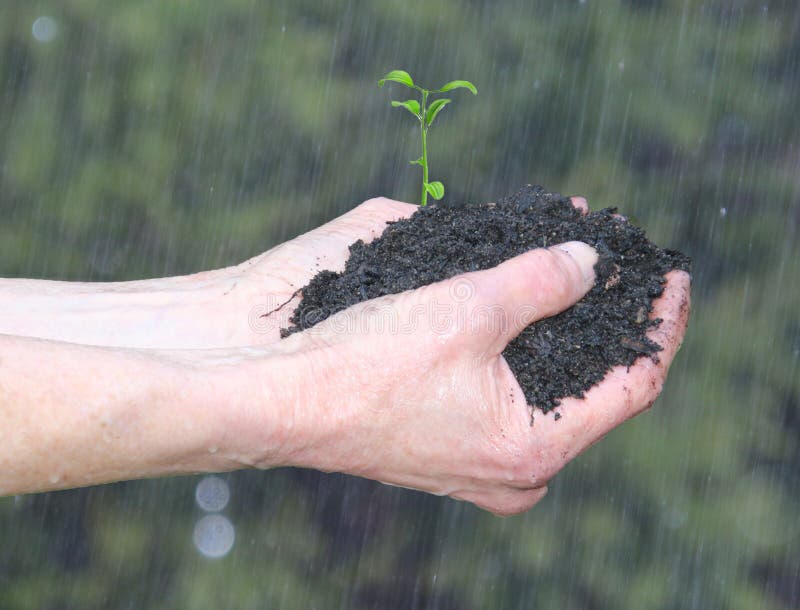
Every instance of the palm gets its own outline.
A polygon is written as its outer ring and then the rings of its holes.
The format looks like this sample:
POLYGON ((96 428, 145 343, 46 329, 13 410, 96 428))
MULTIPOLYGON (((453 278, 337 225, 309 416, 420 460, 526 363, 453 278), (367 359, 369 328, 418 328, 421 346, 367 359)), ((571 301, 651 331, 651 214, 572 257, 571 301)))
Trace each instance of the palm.
MULTIPOLYGON (((547 483, 567 462, 622 422, 650 406, 657 396, 685 331, 689 307, 689 276, 683 272, 669 273, 663 296, 655 301, 652 315, 664 321, 647 334, 664 348, 657 361, 642 357, 631 368, 616 367, 581 399, 569 398, 561 401, 564 415, 557 423, 554 417, 537 415, 535 427, 529 426, 529 410, 501 404, 490 413, 507 413, 510 417, 493 438, 515 438, 523 466, 510 481, 504 463, 492 477, 490 456, 470 467, 463 458, 454 469, 430 470, 447 442, 432 445, 434 452, 421 472, 403 451, 394 462, 388 458, 370 470, 349 469, 355 474, 438 493, 448 493, 499 513, 516 513, 528 508, 544 495, 547 483), (535 472, 529 472, 527 465, 536 465, 535 472)), ((236 276, 246 288, 247 302, 261 308, 250 319, 250 344, 277 342, 301 296, 300 290, 321 270, 343 270, 351 244, 360 239, 368 241, 381 234, 387 222, 408 216, 418 209, 414 205, 374 198, 322 227, 300 236, 238 266, 236 276)), ((401 412, 414 405, 429 405, 409 420, 408 427, 390 425, 392 435, 413 435, 418 421, 430 421, 444 395, 438 392, 433 403, 424 399, 430 392, 429 384, 407 384, 404 379, 412 378, 419 369, 421 355, 441 356, 441 349, 420 350, 417 343, 399 353, 412 353, 410 375, 397 374, 406 360, 399 354, 384 371, 391 377, 378 385, 374 376, 381 369, 368 365, 369 383, 387 388, 399 380, 394 401, 405 405, 401 412)), ((467 376, 470 383, 482 380, 470 393, 461 382, 451 404, 460 404, 459 411, 469 414, 473 399, 498 378, 513 377, 499 350, 495 361, 467 376)), ((368 340, 352 370, 383 360, 382 347, 368 340)), ((392 447, 406 447, 408 442, 391 443, 378 433, 375 455, 382 455, 392 447)), ((430 366, 444 366, 440 374, 429 379, 446 379, 452 359, 431 361, 430 366)), ((452 430, 452 424, 438 426, 425 425, 424 437, 429 440, 431 430, 452 430)), ((353 441, 353 453, 359 453, 366 437, 359 433, 353 441)), ((459 434, 461 445, 469 438, 480 440, 481 434, 459 434)), ((574 206, 587 211, 585 199, 573 198, 574 206)), ((488 424, 479 417, 473 422, 484 433, 488 424)), ((517 386, 515 406, 520 404, 521 389, 517 386)), ((453 358, 461 358, 464 350, 457 350, 453 358)), ((476 450, 468 455, 488 456, 476 450)), ((486 400, 478 399, 476 404, 485 406, 486 400)), ((415 445, 425 448, 426 441, 415 445)))
MULTIPOLYGON (((280 329, 289 326, 289 319, 300 298, 300 290, 321 270, 341 271, 349 254, 349 245, 360 239, 368 242, 381 234, 388 222, 410 216, 419 206, 383 198, 376 198, 367 201, 345 214, 324 225, 276 247, 239 265, 237 275, 244 278, 244 290, 248 324, 246 329, 241 327, 230 340, 233 344, 267 344, 280 340, 280 329)), ((580 197, 572 197, 573 204, 585 212, 589 210, 586 201, 580 197)))
POLYGON ((290 317, 300 298, 300 290, 321 270, 342 271, 349 254, 349 246, 358 240, 370 241, 381 234, 387 222, 410 216, 418 206, 382 198, 376 198, 365 202, 349 212, 320 227, 301 235, 239 265, 246 287, 247 300, 250 308, 248 316, 249 323, 250 343, 267 344, 280 339, 280 329, 288 326, 290 317))

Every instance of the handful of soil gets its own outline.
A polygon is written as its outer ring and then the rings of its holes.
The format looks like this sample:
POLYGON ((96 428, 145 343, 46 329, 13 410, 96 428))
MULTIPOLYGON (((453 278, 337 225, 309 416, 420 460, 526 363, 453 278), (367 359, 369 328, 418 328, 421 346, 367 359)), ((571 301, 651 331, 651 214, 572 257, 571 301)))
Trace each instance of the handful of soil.
POLYGON ((502 352, 524 393, 528 403, 547 412, 557 407, 563 397, 581 397, 616 365, 630 366, 639 356, 655 358, 662 347, 646 338, 646 331, 661 322, 649 319, 653 300, 663 293, 664 275, 672 269, 690 270, 690 259, 679 252, 661 249, 647 239, 643 230, 616 216, 613 207, 583 215, 567 197, 545 191, 542 187, 528 185, 512 196, 487 204, 469 204, 461 207, 423 206, 409 218, 389 223, 381 236, 368 244, 360 240, 350 246, 350 256, 343 272, 320 271, 302 291, 303 297, 290 320, 293 325, 281 331, 282 337, 301 331, 358 302, 419 287, 467 272, 490 268, 531 249, 577 240, 593 245, 599 254, 595 285, 579 303, 560 314, 531 324, 502 352))

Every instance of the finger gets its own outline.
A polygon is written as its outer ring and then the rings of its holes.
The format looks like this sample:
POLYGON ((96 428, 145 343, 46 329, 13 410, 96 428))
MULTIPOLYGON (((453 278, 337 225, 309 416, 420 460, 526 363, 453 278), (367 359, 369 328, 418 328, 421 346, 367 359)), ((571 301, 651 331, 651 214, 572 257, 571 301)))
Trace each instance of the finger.
POLYGON ((509 488, 489 493, 471 492, 465 492, 461 494, 453 494, 454 498, 467 501, 498 516, 510 516, 520 514, 527 511, 544 498, 547 492, 547 487, 543 486, 538 488, 525 490, 509 488))
MULTIPOLYGON (((604 406, 607 412, 606 420, 614 426, 650 407, 658 396, 665 380, 670 366, 682 342, 687 327, 690 308, 690 279, 687 273, 682 271, 674 271, 667 274, 664 294, 654 301, 651 319, 660 318, 661 322, 658 326, 649 330, 647 334, 648 338, 662 346, 662 350, 650 357, 640 357, 630 368, 615 367, 598 387, 591 389, 595 392, 599 404, 604 406)), ((587 394, 587 401, 594 398, 587 394)), ((601 434, 605 434, 607 430, 600 430, 601 434)))
POLYGON ((382 197, 378 197, 366 201, 347 213, 320 227, 328 234, 342 234, 369 242, 380 235, 386 227, 387 223, 409 217, 418 210, 419 206, 382 197))
POLYGON ((573 196, 570 198, 574 207, 578 208, 584 215, 589 212, 589 208, 587 200, 583 197, 579 196, 573 196))
POLYGON ((371 241, 380 235, 386 227, 387 223, 409 217, 417 210, 419 206, 383 198, 376 198, 366 201, 347 213, 278 247, 290 250, 287 254, 291 255, 297 262, 306 266, 308 279, 321 270, 342 271, 349 254, 349 246, 358 240, 371 241))
MULTIPOLYGON (((573 206, 580 210, 584 216, 590 212, 587 200, 581 196, 572 196, 570 198, 573 206)), ((614 217, 620 220, 627 222, 628 218, 623 215, 619 214, 614 214, 614 217)))
POLYGON ((468 312, 474 327, 485 318, 496 338, 491 347, 492 355, 500 354, 508 343, 532 322, 558 313, 571 306, 584 296, 594 283, 594 266, 597 261, 597 255, 594 249, 581 242, 569 242, 549 248, 533 250, 508 260, 492 269, 466 274, 447 281, 451 298, 465 302, 468 295, 472 309, 468 312))
POLYGON ((658 353, 660 366, 665 374, 681 345, 687 328, 691 307, 691 279, 688 273, 681 271, 671 271, 665 276, 666 282, 663 294, 653 302, 653 312, 650 318, 661 318, 662 322, 656 327, 649 330, 647 334, 649 339, 661 345, 663 350, 658 353))
POLYGON ((662 318, 661 324, 648 332, 648 337, 662 346, 663 350, 657 353, 657 358, 641 357, 630 368, 619 366, 612 369, 598 385, 590 389, 582 399, 570 398, 564 399, 558 409, 562 416, 557 422, 553 416, 536 417, 535 429, 547 445, 545 451, 564 463, 599 440, 613 428, 651 406, 661 391, 670 365, 681 344, 687 326, 690 307, 690 280, 688 274, 682 271, 673 271, 667 274, 664 294, 653 302, 652 318, 662 318))

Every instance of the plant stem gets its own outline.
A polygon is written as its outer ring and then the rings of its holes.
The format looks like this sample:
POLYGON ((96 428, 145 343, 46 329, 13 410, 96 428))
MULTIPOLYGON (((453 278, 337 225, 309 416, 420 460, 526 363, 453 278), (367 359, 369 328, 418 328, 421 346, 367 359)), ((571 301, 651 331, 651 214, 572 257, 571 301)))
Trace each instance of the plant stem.
POLYGON ((427 128, 425 121, 428 91, 423 89, 422 94, 422 100, 420 116, 422 147, 422 167, 423 175, 421 199, 421 206, 427 206, 427 194, 426 185, 428 181, 427 139, 427 128))

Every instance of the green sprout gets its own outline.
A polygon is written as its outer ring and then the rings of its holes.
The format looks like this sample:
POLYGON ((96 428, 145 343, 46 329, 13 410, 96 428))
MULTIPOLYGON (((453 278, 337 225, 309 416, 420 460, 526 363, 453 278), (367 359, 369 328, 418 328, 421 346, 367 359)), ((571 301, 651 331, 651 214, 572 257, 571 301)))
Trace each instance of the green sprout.
POLYGON ((421 205, 426 207, 428 194, 436 200, 440 200, 444 194, 444 185, 439 181, 429 181, 429 172, 427 146, 427 132, 441 109, 453 100, 444 98, 436 99, 428 105, 429 95, 441 93, 464 87, 477 96, 477 88, 471 83, 464 80, 455 80, 447 83, 439 89, 429 90, 416 85, 408 72, 401 70, 391 70, 377 84, 382 87, 386 81, 397 82, 420 92, 421 100, 394 101, 390 102, 393 107, 403 107, 418 119, 421 127, 422 157, 409 162, 413 165, 421 165, 423 174, 421 197, 421 205))

